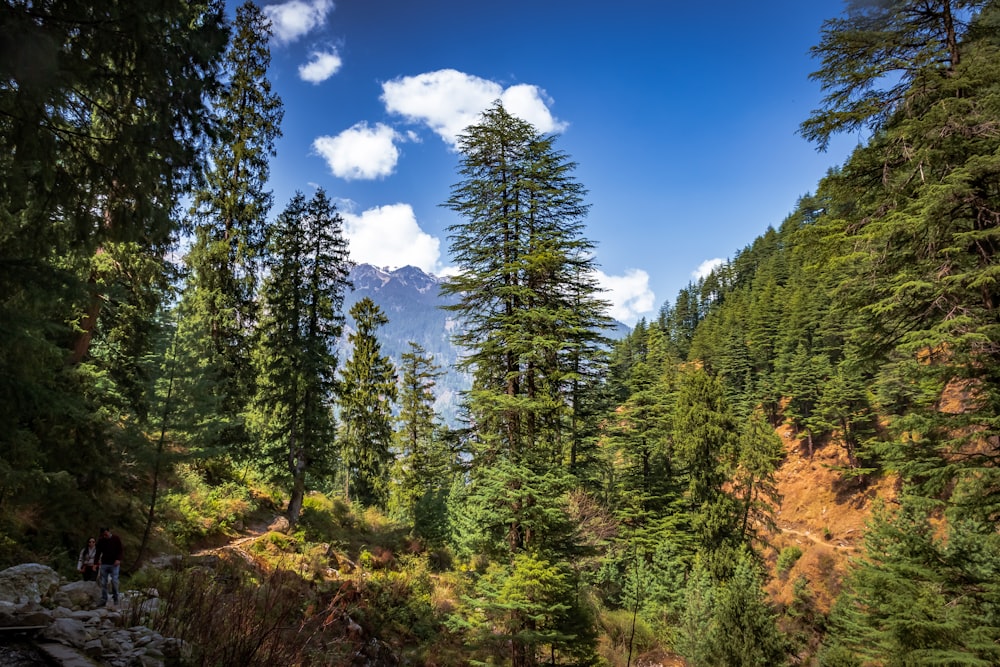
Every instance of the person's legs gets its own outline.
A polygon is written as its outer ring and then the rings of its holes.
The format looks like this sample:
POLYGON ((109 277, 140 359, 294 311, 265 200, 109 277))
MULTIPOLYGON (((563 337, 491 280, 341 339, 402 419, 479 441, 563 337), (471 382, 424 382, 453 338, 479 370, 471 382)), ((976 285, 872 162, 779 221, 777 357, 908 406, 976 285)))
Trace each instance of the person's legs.
POLYGON ((99 583, 101 590, 101 598, 100 602, 101 606, 106 605, 108 596, 107 587, 109 577, 114 566, 112 565, 101 564, 99 570, 99 583))
POLYGON ((111 581, 113 597, 113 601, 116 606, 119 602, 119 577, 120 565, 111 565, 111 581))

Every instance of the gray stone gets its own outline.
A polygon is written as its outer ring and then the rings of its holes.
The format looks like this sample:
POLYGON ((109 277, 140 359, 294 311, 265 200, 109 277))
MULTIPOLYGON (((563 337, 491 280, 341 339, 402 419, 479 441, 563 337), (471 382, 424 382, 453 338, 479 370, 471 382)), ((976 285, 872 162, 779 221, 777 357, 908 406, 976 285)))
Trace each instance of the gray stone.
POLYGON ((98 657, 102 655, 103 651, 103 644, 99 637, 86 642, 83 647, 83 652, 90 657, 98 657))
POLYGON ((10 567, 0 572, 0 600, 16 603, 31 602, 39 603, 51 597, 58 588, 61 581, 61 576, 49 567, 35 563, 29 563, 10 567))
POLYGON ((143 667, 164 667, 165 662, 162 656, 158 656, 147 653, 145 653, 138 657, 143 667))
POLYGON ((47 642, 37 643, 37 648, 51 659, 57 664, 63 667, 95 667, 95 663, 79 651, 67 646, 56 643, 47 642))
POLYGON ((74 612, 70 609, 64 606, 57 606, 48 613, 54 618, 67 618, 72 617, 74 612))
POLYGON ((268 527, 268 532, 274 532, 287 533, 290 529, 290 524, 287 518, 283 516, 277 516, 268 527))
POLYGON ((69 618, 57 618, 40 634, 46 639, 76 648, 82 648, 89 638, 84 623, 78 620, 69 618))
POLYGON ((95 610, 89 609, 78 610, 72 611, 69 617, 74 618, 90 625, 97 624, 100 620, 100 616, 95 610))
POLYGON ((53 619, 49 614, 44 611, 32 611, 27 613, 18 615, 14 624, 22 626, 46 626, 52 623, 53 619))
POLYGON ((61 604, 72 609, 88 609, 98 605, 100 598, 100 588, 98 583, 90 581, 76 581, 61 586, 53 598, 56 603, 61 604))

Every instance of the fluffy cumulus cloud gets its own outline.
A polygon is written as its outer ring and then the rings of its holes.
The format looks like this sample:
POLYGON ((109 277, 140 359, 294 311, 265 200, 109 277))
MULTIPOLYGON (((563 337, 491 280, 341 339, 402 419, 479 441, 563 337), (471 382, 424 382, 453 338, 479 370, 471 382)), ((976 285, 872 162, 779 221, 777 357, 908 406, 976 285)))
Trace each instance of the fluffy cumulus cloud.
POLYGON ((336 176, 348 180, 381 178, 393 173, 399 158, 399 150, 395 144, 403 138, 389 126, 379 123, 372 127, 365 122, 361 122, 335 136, 320 136, 313 141, 313 149, 325 159, 332 173, 336 176))
POLYGON ((345 235, 349 242, 351 259, 358 263, 367 263, 382 267, 400 267, 408 265, 416 266, 426 272, 439 274, 444 272, 438 263, 440 256, 440 240, 424 232, 419 226, 412 208, 409 204, 399 203, 366 210, 362 214, 343 213, 345 235))
POLYGON ((290 0, 282 3, 269 5, 263 8, 264 13, 272 22, 274 39, 280 43, 285 44, 293 42, 315 29, 323 26, 327 20, 327 16, 334 8, 333 0, 290 0))
POLYGON ((653 309, 655 296, 649 285, 649 276, 646 271, 639 269, 628 269, 623 276, 610 276, 599 270, 595 272, 598 285, 606 291, 600 296, 612 304, 608 314, 613 318, 630 325, 634 324, 640 317, 653 309))
POLYGON ((316 84, 320 83, 324 81, 340 70, 343 61, 335 49, 325 51, 313 51, 310 55, 309 61, 298 68, 298 72, 301 79, 308 82, 316 84))
POLYGON ((725 260, 718 258, 714 258, 703 261, 691 275, 697 280, 707 277, 712 271, 722 265, 725 260))
POLYGON ((542 133, 560 132, 566 125, 554 119, 548 107, 550 102, 543 90, 534 85, 520 84, 505 89, 498 83, 451 69, 444 69, 409 77, 402 77, 383 83, 382 100, 389 112, 401 115, 411 122, 425 124, 451 146, 456 144, 458 135, 468 126, 478 121, 481 113, 499 98, 510 113, 530 122, 542 133))

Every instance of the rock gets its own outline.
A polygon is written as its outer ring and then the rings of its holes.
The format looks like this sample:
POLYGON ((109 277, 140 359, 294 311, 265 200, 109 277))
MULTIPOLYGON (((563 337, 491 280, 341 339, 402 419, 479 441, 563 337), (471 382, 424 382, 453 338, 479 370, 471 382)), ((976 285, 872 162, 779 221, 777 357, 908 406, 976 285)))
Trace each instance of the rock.
POLYGON ((180 555, 166 555, 153 558, 149 562, 150 566, 156 569, 178 569, 182 566, 184 558, 180 555))
POLYGON ((58 605, 48 612, 54 618, 67 618, 72 617, 73 610, 62 605, 58 605))
POLYGON ((163 657, 148 653, 144 653, 139 659, 143 667, 164 667, 165 663, 163 657))
POLYGON ((41 636, 51 641, 76 648, 81 648, 86 644, 89 639, 84 622, 75 619, 69 618, 56 618, 41 634, 41 636))
POLYGON ((268 532, 274 532, 287 533, 291 527, 287 517, 281 516, 277 516, 268 527, 268 532))
POLYGON ((61 583, 61 576, 49 567, 35 563, 29 563, 10 567, 0 572, 0 600, 16 603, 32 602, 39 603, 53 595, 61 583))
POLYGON ((82 653, 70 647, 55 643, 45 642, 37 644, 37 648, 51 659, 56 664, 66 667, 94 667, 95 663, 88 658, 82 653))
POLYGON ((53 620, 50 614, 40 610, 41 611, 30 611, 18 614, 13 625, 24 626, 48 626, 53 620))
POLYGON ((193 654, 193 650, 191 646, 182 640, 175 638, 165 638, 161 645, 161 649, 165 657, 179 661, 184 665, 191 660, 193 654))
POLYGON ((4 601, 0 603, 0 627, 6 627, 17 623, 16 618, 16 604, 4 601))
POLYGON ((86 642, 83 647, 83 653, 93 658, 101 656, 103 652, 103 646, 102 642, 99 638, 95 638, 86 642))
MULTIPOLYGON (((37 631, 34 641, 25 638, 25 646, 38 648, 38 665, 45 655, 49 663, 68 667, 162 667, 166 664, 183 664, 191 661, 193 654, 191 646, 178 639, 166 638, 141 624, 123 628, 126 619, 135 622, 156 614, 160 609, 159 593, 154 589, 122 591, 122 608, 125 613, 104 607, 92 608, 99 600, 100 592, 96 583, 78 581, 59 586, 61 579, 50 569, 34 563, 0 571, 0 595, 5 595, 7 599, 0 599, 0 627, 24 628, 15 632, 37 631)), ((0 664, 6 662, 0 652, 0 664)))
POLYGON ((61 586, 58 591, 53 597, 54 602, 73 609, 88 609, 98 605, 100 598, 100 587, 96 582, 76 581, 61 586))

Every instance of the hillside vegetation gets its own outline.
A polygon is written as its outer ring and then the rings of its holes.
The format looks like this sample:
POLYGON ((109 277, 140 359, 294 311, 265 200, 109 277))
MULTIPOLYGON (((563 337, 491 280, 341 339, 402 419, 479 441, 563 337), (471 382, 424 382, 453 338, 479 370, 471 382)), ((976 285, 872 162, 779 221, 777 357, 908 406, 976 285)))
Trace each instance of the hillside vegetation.
POLYGON ((230 24, 219 6, 170 0, 151 8, 127 0, 34 2, 8 3, 0 27, 18 56, 0 66, 0 449, 0 566, 39 560, 72 576, 76 552, 98 525, 111 524, 126 542, 126 585, 160 590, 159 631, 189 641, 196 664, 653 665, 991 665, 1000 663, 1000 264, 1000 6, 993 0, 852 1, 825 25, 814 50, 826 98, 799 131, 821 149, 835 132, 860 132, 867 139, 782 221, 615 343, 594 274, 594 246, 585 236, 586 190, 556 142, 496 103, 460 136, 457 179, 444 205, 459 216, 448 237, 457 274, 440 286, 461 358, 446 361, 471 380, 456 426, 434 412, 441 363, 414 339, 394 364, 379 340, 394 307, 349 295, 350 251, 333 197, 296 194, 275 216, 266 186, 283 108, 267 82, 269 25, 260 9, 248 1, 230 24))

